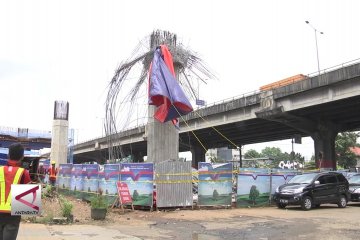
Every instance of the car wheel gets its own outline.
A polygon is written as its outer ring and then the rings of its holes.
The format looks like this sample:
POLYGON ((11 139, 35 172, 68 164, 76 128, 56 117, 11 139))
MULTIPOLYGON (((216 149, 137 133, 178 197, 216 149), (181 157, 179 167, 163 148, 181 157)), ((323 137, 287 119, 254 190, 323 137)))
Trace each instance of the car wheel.
POLYGON ((280 203, 276 203, 277 207, 281 209, 284 209, 286 206, 286 204, 280 203))
POLYGON ((313 204, 312 201, 313 200, 309 197, 308 196, 304 197, 301 205, 302 209, 306 211, 311 209, 313 204))
POLYGON ((345 208, 347 205, 347 200, 345 196, 343 195, 341 195, 339 199, 338 206, 340 208, 345 208))

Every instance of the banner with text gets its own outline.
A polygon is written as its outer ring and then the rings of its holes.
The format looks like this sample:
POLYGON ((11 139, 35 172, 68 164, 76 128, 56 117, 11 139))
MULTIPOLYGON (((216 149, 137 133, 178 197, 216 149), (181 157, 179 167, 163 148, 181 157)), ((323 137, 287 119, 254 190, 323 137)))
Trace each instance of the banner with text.
POLYGON ((152 206, 153 202, 153 176, 154 172, 153 163, 121 163, 121 170, 120 181, 127 184, 133 201, 133 205, 148 206, 152 206))
POLYGON ((99 176, 99 189, 101 189, 105 195, 117 195, 117 189, 116 182, 119 181, 119 171, 120 165, 118 164, 105 164, 103 167, 103 171, 100 171, 99 176))

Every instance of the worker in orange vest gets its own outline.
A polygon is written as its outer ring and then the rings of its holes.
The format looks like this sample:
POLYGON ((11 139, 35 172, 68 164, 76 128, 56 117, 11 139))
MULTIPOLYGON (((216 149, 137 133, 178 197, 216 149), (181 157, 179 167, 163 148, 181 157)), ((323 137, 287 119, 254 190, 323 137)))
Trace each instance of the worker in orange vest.
POLYGON ((22 145, 18 143, 16 143, 9 146, 8 161, 6 166, 1 166, 0 169, 0 240, 16 240, 20 224, 21 216, 11 216, 11 184, 25 184, 30 183, 31 179, 28 171, 21 167, 21 162, 24 156, 24 149, 22 145))
POLYGON ((49 180, 51 185, 54 186, 55 186, 56 182, 56 176, 58 171, 55 165, 55 161, 53 161, 52 160, 51 165, 49 169, 49 180))

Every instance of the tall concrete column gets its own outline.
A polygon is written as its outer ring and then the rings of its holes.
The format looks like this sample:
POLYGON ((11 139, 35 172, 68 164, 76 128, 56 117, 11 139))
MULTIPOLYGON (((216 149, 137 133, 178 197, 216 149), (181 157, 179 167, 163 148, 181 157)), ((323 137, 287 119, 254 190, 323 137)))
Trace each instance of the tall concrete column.
POLYGON ((191 150, 192 156, 192 166, 196 168, 198 168, 198 163, 201 162, 205 162, 205 156, 206 152, 202 146, 197 145, 193 145, 191 150))
POLYGON ((68 145, 68 121, 66 120, 54 120, 53 123, 52 131, 51 150, 51 155, 50 160, 56 162, 56 166, 60 166, 58 165, 61 164, 67 163, 68 145))
POLYGON ((318 125, 317 129, 311 136, 314 141, 315 156, 315 160, 317 168, 329 168, 336 171, 336 166, 335 143, 335 139, 337 135, 337 129, 335 125, 331 123, 327 122, 323 122, 318 125))
MULTIPOLYGON (((153 117, 156 110, 156 106, 149 105, 148 110, 148 122, 146 127, 147 143, 147 162, 161 162, 172 159, 174 160, 178 160, 179 148, 179 135, 178 131, 175 127, 171 122, 163 123, 159 122, 153 117)), ((154 32, 151 36, 151 40, 150 44, 151 49, 155 50, 155 48, 161 44, 166 44, 170 50, 176 48, 176 35, 168 33, 158 32, 154 32)), ((175 71, 176 75, 179 70, 179 66, 176 62, 176 59, 172 51, 175 71)))
POLYGON ((68 120, 68 114, 69 106, 68 102, 62 101, 56 101, 54 109, 54 117, 52 131, 51 150, 50 161, 55 161, 57 168, 61 164, 67 163, 68 147, 68 129, 69 125, 68 120))

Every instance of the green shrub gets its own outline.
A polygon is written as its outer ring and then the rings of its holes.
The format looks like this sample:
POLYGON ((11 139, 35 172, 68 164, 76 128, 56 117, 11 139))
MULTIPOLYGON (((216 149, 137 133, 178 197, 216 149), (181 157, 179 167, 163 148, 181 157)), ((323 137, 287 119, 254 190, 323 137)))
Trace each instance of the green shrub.
POLYGON ((73 204, 67 200, 63 197, 61 196, 59 199, 62 215, 62 216, 67 218, 70 219, 72 215, 73 204))
POLYGON ((91 208, 94 209, 102 209, 107 208, 108 205, 107 202, 106 198, 102 195, 100 194, 98 194, 92 198, 91 199, 91 208))

